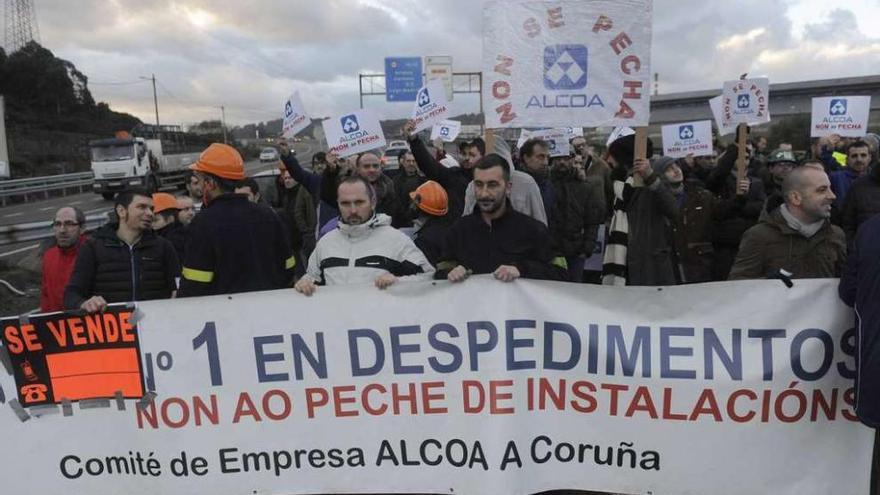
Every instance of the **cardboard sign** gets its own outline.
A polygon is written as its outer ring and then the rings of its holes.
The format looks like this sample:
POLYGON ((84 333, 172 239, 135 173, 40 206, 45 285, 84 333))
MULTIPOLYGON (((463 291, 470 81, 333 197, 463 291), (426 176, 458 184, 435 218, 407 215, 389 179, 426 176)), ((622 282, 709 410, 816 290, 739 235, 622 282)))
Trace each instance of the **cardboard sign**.
POLYGON ((823 137, 835 134, 844 137, 861 137, 866 135, 867 131, 871 96, 833 96, 833 97, 812 98, 811 137, 823 137))
POLYGON ((532 131, 522 129, 517 145, 520 149, 526 141, 534 138, 541 139, 547 143, 550 157, 569 156, 570 152, 570 140, 573 134, 571 128, 564 128, 560 129, 547 129, 532 131))
POLYGON ((710 156, 713 151, 711 121, 705 120, 678 124, 666 125, 662 127, 662 136, 664 155, 674 158, 681 158, 689 155, 698 156, 710 156))
POLYGON ((71 313, 55 313, 33 316, 25 323, 15 319, 0 320, 2 342, 10 357, 19 402, 25 407, 58 404, 65 400, 75 401, 98 398, 111 398, 121 393, 124 398, 142 398, 145 392, 137 325, 131 322, 132 311, 124 306, 112 306, 104 312, 86 315, 75 315, 71 313))
POLYGON ((432 141, 438 138, 445 142, 453 142, 458 136, 461 130, 461 122, 450 120, 443 120, 433 125, 430 138, 432 141))
POLYGON ((415 124, 415 128, 414 133, 431 127, 435 124, 445 119, 449 113, 449 109, 442 80, 435 79, 430 81, 418 91, 411 117, 415 124))
POLYGON ((589 2, 566 0, 548 3, 495 1, 486 3, 483 13, 483 93, 486 98, 486 127, 561 127, 573 125, 590 127, 623 125, 648 126, 650 109, 652 0, 594 0, 589 2))
POLYGON ((310 120, 308 117, 298 91, 291 95, 285 103, 283 113, 283 119, 282 136, 286 138, 291 138, 310 125, 310 120))
POLYGON ((766 123, 770 121, 769 96, 769 78, 752 78, 724 82, 722 93, 721 108, 722 123, 734 126, 739 123, 752 124, 766 123))
POLYGON ((322 123, 326 138, 329 152, 337 153, 340 157, 344 157, 386 146, 386 141, 378 118, 372 110, 359 110, 357 111, 328 119, 322 123))

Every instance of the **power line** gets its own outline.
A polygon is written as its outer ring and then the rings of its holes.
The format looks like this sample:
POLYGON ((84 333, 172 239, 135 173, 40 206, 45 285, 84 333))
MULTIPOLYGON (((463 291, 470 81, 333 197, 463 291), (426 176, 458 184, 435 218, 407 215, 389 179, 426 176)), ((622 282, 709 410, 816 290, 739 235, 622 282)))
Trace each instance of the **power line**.
POLYGON ((88 85, 107 86, 120 86, 140 84, 144 83, 146 81, 140 80, 136 81, 112 82, 102 82, 88 81, 88 85))

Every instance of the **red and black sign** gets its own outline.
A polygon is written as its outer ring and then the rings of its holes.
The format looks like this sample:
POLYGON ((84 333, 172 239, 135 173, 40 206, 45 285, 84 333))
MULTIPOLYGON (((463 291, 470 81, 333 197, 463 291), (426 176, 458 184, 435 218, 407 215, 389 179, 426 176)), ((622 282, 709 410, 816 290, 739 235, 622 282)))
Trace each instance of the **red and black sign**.
POLYGON ((58 313, 34 316, 25 324, 16 319, 0 319, 0 336, 11 360, 20 403, 25 407, 61 403, 64 399, 72 401, 99 398, 113 398, 121 391, 123 398, 141 398, 145 391, 141 361, 137 326, 131 322, 132 310, 124 306, 111 306, 105 312, 85 315, 69 313, 58 313))

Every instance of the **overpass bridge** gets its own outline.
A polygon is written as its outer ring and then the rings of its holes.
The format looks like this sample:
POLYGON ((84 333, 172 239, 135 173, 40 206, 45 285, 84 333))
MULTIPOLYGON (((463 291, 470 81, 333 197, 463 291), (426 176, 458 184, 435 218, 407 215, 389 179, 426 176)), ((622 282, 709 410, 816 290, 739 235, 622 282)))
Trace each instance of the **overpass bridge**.
MULTIPOLYGON (((776 121, 782 118, 811 114, 811 99, 815 97, 838 96, 871 96, 870 127, 872 133, 880 131, 880 75, 856 77, 774 84, 770 84, 769 103, 771 118, 776 121)), ((651 96, 651 113, 649 134, 660 135, 660 126, 688 121, 713 119, 708 100, 721 94, 720 88, 713 90, 655 95, 651 96)))

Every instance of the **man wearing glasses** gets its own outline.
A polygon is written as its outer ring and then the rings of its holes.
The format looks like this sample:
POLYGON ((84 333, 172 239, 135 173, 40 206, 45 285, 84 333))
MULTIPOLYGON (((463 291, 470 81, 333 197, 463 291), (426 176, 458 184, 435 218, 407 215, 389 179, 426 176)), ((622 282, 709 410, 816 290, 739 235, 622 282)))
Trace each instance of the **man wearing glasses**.
POLYGON ((40 308, 42 312, 63 311, 63 299, 64 291, 72 273, 79 250, 86 239, 84 234, 85 216, 81 210, 75 207, 61 207, 55 214, 53 224, 54 241, 43 254, 40 308))

